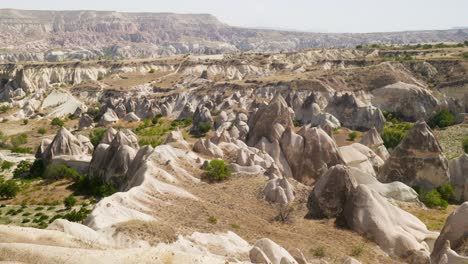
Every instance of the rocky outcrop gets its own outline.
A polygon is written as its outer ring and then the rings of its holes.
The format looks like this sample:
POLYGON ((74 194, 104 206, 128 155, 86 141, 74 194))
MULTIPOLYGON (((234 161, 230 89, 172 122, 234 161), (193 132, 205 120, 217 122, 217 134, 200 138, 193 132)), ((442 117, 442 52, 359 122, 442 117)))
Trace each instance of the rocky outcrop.
POLYGON ((430 263, 430 250, 428 244, 430 244, 435 240, 437 233, 428 231, 425 225, 416 217, 393 205, 378 193, 367 186, 362 184, 355 188, 347 198, 345 203, 343 216, 348 227, 357 232, 367 237, 371 237, 382 249, 391 255, 399 256, 409 263, 430 263))
POLYGON ((198 134, 201 132, 200 129, 200 125, 203 124, 212 128, 214 124, 213 119, 211 115, 210 110, 206 107, 202 105, 201 105, 199 106, 198 106, 194 114, 193 115, 193 124, 190 130, 191 134, 198 134))
POLYGON ((317 180, 331 167, 340 164, 344 164, 344 161, 340 154, 337 146, 333 139, 323 130, 315 127, 313 128, 305 126, 296 135, 289 126, 283 134, 280 141, 282 151, 291 169, 293 177, 300 182, 310 186, 317 180))
POLYGON ((127 114, 123 117, 123 121, 124 120, 128 122, 139 122, 140 120, 140 118, 133 112, 131 112, 127 114))
POLYGON ((355 130, 367 130, 374 127, 379 131, 381 131, 385 125, 385 119, 380 109, 362 102, 353 94, 346 93, 342 95, 335 95, 330 101, 324 111, 333 115, 341 122, 342 126, 355 130))
POLYGON ((449 162, 450 180, 455 192, 455 196, 454 198, 458 201, 468 201, 468 154, 464 152, 464 154, 457 158, 452 160, 449 162))
POLYGON ((450 181, 448 166, 448 162, 442 152, 442 148, 430 129, 424 121, 418 121, 403 139, 399 145, 393 150, 390 156, 378 173, 378 179, 383 182, 399 181, 411 186, 419 186, 426 189, 430 189, 442 185, 450 181))
POLYGON ((421 119, 427 119, 436 111, 440 108, 438 100, 432 95, 431 91, 418 86, 401 82, 397 82, 371 91, 373 96, 372 101, 373 105, 389 112, 397 113, 403 116, 407 121, 415 121, 421 119))
POLYGON ((468 202, 464 202, 460 207, 456 209, 449 215, 441 232, 435 243, 431 256, 432 263, 437 264, 457 264, 468 263, 467 241, 468 239, 468 202))
MULTIPOLYGON (((88 153, 87 146, 84 146, 80 140, 71 133, 64 127, 61 127, 52 141, 47 147, 43 153, 41 158, 46 162, 49 162, 57 158, 64 158, 72 160, 83 160, 88 153)), ((40 148, 43 148, 42 143, 40 148)))
POLYGON ((283 248, 268 238, 264 238, 259 240, 255 243, 253 248, 249 251, 250 261, 253 263, 261 263, 282 264, 297 264, 297 262, 291 254, 283 248))
POLYGON ((110 108, 107 109, 107 110, 102 116, 99 122, 99 125, 102 126, 107 126, 116 122, 119 121, 119 118, 115 112, 115 111, 110 108))
POLYGON ((126 180, 126 175, 131 163, 136 155, 138 148, 138 144, 134 140, 131 135, 127 136, 124 132, 120 131, 115 134, 115 135, 109 145, 104 143, 99 144, 93 154, 91 162, 88 176, 98 178, 106 182, 111 183, 115 186, 122 186, 126 180))
POLYGON ((169 144, 171 143, 183 148, 188 149, 190 149, 190 146, 188 142, 186 141, 185 140, 182 133, 178 128, 177 130, 171 131, 167 136, 164 142, 164 144, 169 144))
POLYGON ((345 163, 349 166, 357 168, 375 177, 378 170, 384 165, 384 161, 371 150, 367 147, 359 143, 355 143, 345 146, 339 147, 339 152, 345 163))
POLYGON ((294 199, 294 193, 293 188, 286 178, 274 178, 269 180, 264 188, 263 192, 267 201, 270 201, 276 203, 282 204, 286 204, 291 203, 294 199))
POLYGON ((250 146, 254 146, 264 137, 271 142, 275 141, 281 137, 282 131, 278 131, 277 124, 284 128, 293 126, 292 120, 293 120, 294 113, 291 108, 290 109, 282 96, 279 94, 273 98, 269 104, 260 106, 256 112, 252 114, 248 122, 249 132, 247 139, 247 144, 250 146))
POLYGON ((217 158, 223 158, 223 152, 218 146, 213 143, 208 139, 202 138, 204 139, 200 139, 194 144, 193 149, 195 152, 212 157, 217 158))
POLYGON ((80 118, 78 123, 78 127, 80 130, 88 128, 91 128, 93 125, 93 120, 89 115, 85 114, 82 114, 80 118))
POLYGON ((364 134, 364 135, 361 139, 360 143, 368 147, 372 150, 384 161, 388 159, 389 155, 389 153, 387 149, 384 145, 383 139, 381 137, 379 133, 375 127, 374 127, 364 134))
POLYGON ((350 173, 350 168, 343 165, 337 165, 332 167, 315 183, 314 188, 310 194, 307 204, 309 211, 309 216, 317 218, 322 218, 326 217, 328 218, 341 216, 344 210, 344 206, 347 198, 349 197, 351 192, 356 188, 358 184, 354 177, 350 173))

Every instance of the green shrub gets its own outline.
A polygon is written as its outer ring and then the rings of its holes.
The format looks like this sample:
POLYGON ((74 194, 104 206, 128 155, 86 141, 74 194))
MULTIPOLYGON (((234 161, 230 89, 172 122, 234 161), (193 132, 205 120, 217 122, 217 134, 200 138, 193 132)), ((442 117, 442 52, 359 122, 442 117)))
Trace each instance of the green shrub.
POLYGON ((0 197, 8 199, 11 199, 15 197, 20 190, 20 186, 13 180, 6 180, 8 181, 1 182, 0 185, 0 197))
POLYGON ((322 246, 320 246, 312 250, 313 255, 318 258, 322 258, 326 256, 326 251, 324 247, 322 246))
POLYGON ((452 125, 456 123, 455 118, 455 116, 447 110, 446 109, 442 109, 442 110, 438 112, 434 115, 428 120, 428 125, 432 128, 438 127, 440 128, 444 128, 452 125))
POLYGON ((431 208, 447 208, 448 204, 448 202, 442 198, 441 194, 435 189, 433 189, 427 193, 423 194, 420 198, 423 203, 427 206, 431 208))
POLYGON ((26 125, 28 124, 29 120, 27 119, 23 119, 23 124, 26 125))
POLYGON ((348 136, 349 140, 351 141, 355 141, 355 139, 356 139, 358 135, 357 132, 353 131, 349 133, 348 136))
POLYGON ((230 224, 231 227, 235 229, 239 229, 242 227, 238 224, 232 223, 234 224, 230 224))
POLYGON ((1 166, 0 167, 0 171, 3 171, 11 169, 14 164, 14 162, 12 162, 4 160, 5 161, 0 161, 1 166))
POLYGON ((38 207, 37 208, 36 206, 35 211, 39 211, 44 210, 44 207, 40 206, 38 207))
POLYGON ((32 164, 30 168, 29 174, 30 178, 39 178, 43 177, 46 169, 44 162, 40 159, 36 159, 32 164))
POLYGON ((10 141, 13 146, 16 147, 27 143, 28 141, 28 136, 26 134, 22 134, 20 135, 11 137, 10 141))
POLYGON ((67 179, 77 180, 81 178, 81 174, 79 173, 74 169, 67 166, 63 164, 59 164, 57 165, 48 167, 45 173, 45 178, 50 179, 56 180, 68 178, 67 179))
POLYGON ((32 149, 28 147, 27 147, 14 146, 9 149, 14 153, 32 153, 32 149))
POLYGON ((217 218, 213 216, 211 216, 208 218, 208 222, 212 224, 217 224, 217 218))
POLYGON ((22 214, 22 216, 26 216, 24 217, 29 216, 32 214, 30 212, 26 212, 22 214))
POLYGON ((100 198, 109 196, 113 194, 117 191, 115 187, 112 184, 103 182, 101 179, 95 178, 90 179, 89 177, 82 175, 81 175, 79 179, 75 182, 74 186, 78 194, 92 196, 100 198))
POLYGON ((296 127, 301 127, 302 125, 302 121, 300 120, 293 120, 293 125, 296 127))
POLYGON ((81 207, 79 211, 73 210, 63 216, 63 218, 69 221, 74 222, 80 222, 87 218, 87 217, 91 211, 83 207, 81 207))
POLYGON ((465 137, 462 141, 462 146, 464 150, 465 153, 468 153, 468 137, 465 137))
POLYGON ((38 133, 42 135, 46 134, 47 130, 44 128, 39 128, 37 131, 38 133))
POLYGON ((138 141, 138 142, 140 146, 142 146, 151 145, 153 148, 158 146, 162 144, 162 140, 155 138, 143 138, 138 141))
POLYGON ((152 73, 150 74, 155 73, 155 69, 153 68, 152 67, 149 71, 149 73, 152 73))
POLYGON ((65 122, 61 119, 57 117, 56 117, 52 119, 51 124, 52 125, 62 127, 64 126, 65 122))
POLYGON ((25 224, 23 223, 29 223, 30 221, 30 219, 26 219, 28 218, 24 219, 23 219, 21 223, 25 224))
POLYGON ((92 130, 89 135, 89 138, 94 147, 96 147, 101 141, 106 131, 106 129, 104 128, 97 128, 93 130, 92 130))
POLYGON ((77 202, 75 197, 72 195, 69 196, 64 199, 64 204, 67 209, 71 209, 76 203, 77 202))
POLYGON ((201 134, 205 134, 209 131, 211 130, 211 124, 206 122, 200 122, 198 125, 199 131, 201 134))
POLYGON ((13 173, 14 178, 27 178, 30 176, 30 172, 31 164, 29 161, 23 160, 24 161, 20 161, 20 162, 15 169, 13 173))
POLYGON ((162 114, 157 114, 154 118, 153 116, 152 123, 154 125, 158 124, 159 120, 162 116, 162 114))
POLYGON ((0 113, 5 113, 11 109, 11 107, 7 105, 3 105, 1 106, 0 107, 0 113))
POLYGON ((463 54, 463 58, 467 58, 468 60, 468 52, 464 52, 463 54))
POLYGON ((441 186, 437 187, 437 190, 440 194, 442 199, 446 200, 447 201, 453 200, 455 196, 455 192, 453 186, 449 183, 448 183, 441 186))
POLYGON ((388 149, 393 148, 395 148, 401 141, 410 129, 411 129, 412 125, 408 123, 399 123, 395 124, 387 125, 383 130, 382 137, 384 144, 388 149))
POLYGON ((207 167, 207 175, 209 180, 212 181, 222 181, 230 177, 232 172, 230 167, 222 160, 213 160, 211 161, 210 161, 207 167))
POLYGON ((63 215, 59 214, 58 214, 54 216, 49 220, 49 223, 51 223, 57 219, 59 219, 63 218, 63 215))
POLYGON ((365 247, 365 244, 363 243, 359 245, 353 247, 351 254, 351 256, 356 257, 358 257, 362 255, 364 251, 365 247))

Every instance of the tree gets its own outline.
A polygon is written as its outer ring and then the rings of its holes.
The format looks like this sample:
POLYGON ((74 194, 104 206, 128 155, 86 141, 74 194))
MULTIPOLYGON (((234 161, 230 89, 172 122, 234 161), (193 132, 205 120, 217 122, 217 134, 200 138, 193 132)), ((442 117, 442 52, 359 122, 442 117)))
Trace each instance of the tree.
POLYGON ((353 131, 354 132, 350 132, 348 135, 350 141, 355 141, 355 139, 356 139, 358 135, 357 136, 357 132, 353 131))
POLYGON ((21 178, 21 177, 25 178, 29 177, 30 173, 31 164, 29 161, 23 160, 24 161, 20 161, 20 162, 15 169, 13 173, 14 178, 21 178))
POLYGON ((206 122, 201 122, 198 124, 199 132, 202 134, 206 134, 211 128, 211 124, 206 122))
POLYGON ((104 128, 97 128, 90 132, 89 136, 90 140, 94 147, 95 147, 99 144, 103 137, 106 131, 106 129, 104 128))
POLYGON ((52 125, 62 127, 64 126, 65 122, 61 119, 57 117, 55 117, 51 122, 52 125))
POLYGON ((444 128, 452 125, 456 123, 455 118, 455 116, 446 109, 442 109, 442 110, 438 112, 429 119, 428 124, 431 128, 439 127, 440 128, 444 128))
POLYGON ((69 196, 64 199, 64 204, 67 209, 71 209, 76 203, 77 202, 75 197, 72 195, 69 196))

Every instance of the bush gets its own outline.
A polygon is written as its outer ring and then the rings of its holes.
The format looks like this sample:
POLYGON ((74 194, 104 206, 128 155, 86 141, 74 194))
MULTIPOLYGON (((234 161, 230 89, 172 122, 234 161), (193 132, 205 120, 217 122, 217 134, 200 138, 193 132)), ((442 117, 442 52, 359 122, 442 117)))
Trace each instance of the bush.
POLYGON ((448 204, 448 202, 442 198, 441 194, 435 189, 432 189, 432 190, 427 193, 426 193, 421 196, 420 197, 421 201, 427 206, 431 208, 443 208, 443 209, 447 208, 448 204))
POLYGON ((61 119, 57 117, 56 117, 52 119, 51 124, 52 125, 62 127, 64 126, 65 122, 61 119))
POLYGON ((30 168, 29 175, 30 178, 39 178, 43 177, 45 172, 46 168, 43 161, 40 159, 36 159, 32 164, 30 168))
POLYGON ((4 160, 3 163, 1 160, 0 163, 0 171, 8 170, 11 169, 11 168, 14 164, 14 162, 12 162, 4 160))
POLYGON ((25 144, 28 142, 28 136, 25 134, 20 134, 22 135, 14 136, 10 139, 11 144, 15 147, 25 144))
POLYGON ((63 218, 69 221, 74 222, 80 222, 86 219, 89 214, 91 211, 83 207, 81 207, 79 211, 73 210, 70 212, 64 215, 63 218))
POLYGON ((201 134, 205 134, 209 131, 211 130, 211 124, 206 122, 200 122, 198 125, 199 131, 201 134))
POLYGON ((15 169, 13 173, 13 177, 16 178, 27 178, 30 176, 30 172, 31 164, 29 161, 23 160, 24 161, 20 161, 20 162, 15 169))
POLYGON ((15 197, 20 190, 20 188, 16 181, 12 180, 8 180, 3 182, 1 182, 0 185, 0 197, 8 199, 11 199, 15 197))
POLYGON ((211 216, 208 218, 208 222, 212 224, 217 224, 217 218, 213 216, 211 216))
POLYGON ((152 73, 150 74, 155 73, 155 69, 153 68, 152 67, 149 71, 149 73, 152 73))
POLYGON ((440 128, 444 128, 452 125, 456 123, 455 118, 455 116, 445 109, 442 109, 442 110, 438 112, 429 119, 428 124, 431 128, 439 127, 440 128))
POLYGON ((96 147, 101 141, 106 131, 106 129, 104 128, 97 128, 93 130, 92 130, 89 135, 89 138, 94 147, 96 147))
POLYGON ((401 141, 410 129, 411 129, 412 125, 407 123, 397 123, 399 124, 394 124, 386 126, 383 130, 382 137, 385 146, 389 149, 395 148, 401 141))
POLYGON ((46 134, 47 130, 44 128, 39 128, 37 131, 38 133, 42 135, 46 134))
POLYGON ((221 181, 226 179, 230 177, 232 172, 230 167, 222 160, 213 160, 209 162, 207 169, 207 175, 209 180, 212 181, 221 181))
POLYGON ((71 209, 76 203, 77 202, 75 197, 71 195, 67 197, 64 200, 64 204, 67 209, 71 209))
POLYGON ((463 58, 468 58, 468 52, 464 52, 463 54, 463 58))
POLYGON ((438 187, 437 190, 440 194, 442 199, 449 201, 453 200, 455 196, 455 192, 453 186, 450 184, 448 183, 438 187))
POLYGON ((63 164, 59 164, 52 167, 47 168, 46 172, 45 173, 45 178, 56 180, 63 179, 68 178, 66 179, 79 180, 81 176, 81 174, 79 173, 74 169, 67 166, 63 164))
POLYGON ((293 120, 293 125, 296 127, 301 127, 302 125, 302 121, 300 120, 293 120))
POLYGON ((318 258, 322 258, 326 256, 326 251, 324 247, 322 246, 320 246, 312 250, 313 255, 318 258))
POLYGON ((365 248, 365 244, 363 243, 357 246, 353 247, 351 254, 351 256, 355 257, 359 257, 363 253, 365 248))
POLYGON ((24 119, 23 122, 24 125, 27 125, 29 121, 28 119, 24 119))
POLYGON ((464 150, 465 153, 468 153, 468 137, 465 137, 462 141, 462 146, 464 150))
POLYGON ((91 180, 88 176, 81 175, 79 179, 76 182, 74 186, 76 190, 79 194, 92 196, 100 198, 109 196, 113 194, 117 191, 115 187, 112 184, 103 182, 103 181, 97 178, 92 178, 91 180))
POLYGON ((356 139, 358 135, 357 132, 353 131, 354 132, 350 132, 348 135, 349 140, 351 141, 355 141, 355 139, 356 139))

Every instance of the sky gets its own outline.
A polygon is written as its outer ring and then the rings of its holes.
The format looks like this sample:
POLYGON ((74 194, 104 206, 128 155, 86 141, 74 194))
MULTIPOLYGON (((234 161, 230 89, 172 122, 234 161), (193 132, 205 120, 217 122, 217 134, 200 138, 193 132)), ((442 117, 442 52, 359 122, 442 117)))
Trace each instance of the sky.
POLYGON ((233 26, 282 29, 292 30, 322 32, 382 32, 412 30, 424 30, 447 29, 458 27, 468 27, 468 0, 326 0, 186 0, 67 0, 0 0, 0 8, 11 8, 37 10, 109 10, 125 12, 163 12, 186 13, 208 13, 214 15, 223 22, 233 26))

